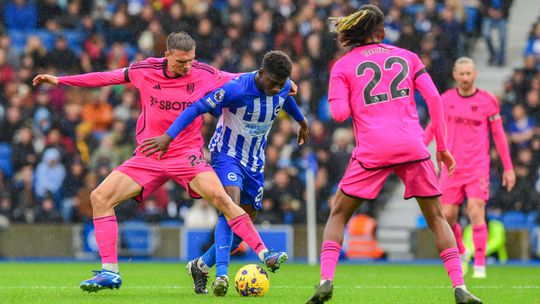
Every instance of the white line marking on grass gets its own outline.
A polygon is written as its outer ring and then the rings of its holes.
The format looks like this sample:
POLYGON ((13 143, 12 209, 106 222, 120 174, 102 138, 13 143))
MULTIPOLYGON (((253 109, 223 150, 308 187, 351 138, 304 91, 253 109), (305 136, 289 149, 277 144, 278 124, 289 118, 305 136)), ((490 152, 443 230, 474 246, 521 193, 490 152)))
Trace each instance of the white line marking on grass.
MULTIPOLYGON (((351 287, 358 289, 450 289, 450 286, 421 286, 399 285, 359 285, 351 287)), ((0 286, 0 290, 19 289, 39 290, 69 289, 79 289, 79 286, 0 286)), ((123 290, 149 290, 192 289, 192 286, 124 286, 120 288, 123 290)), ((516 286, 484 285, 473 286, 473 289, 499 289, 503 288, 512 289, 540 289, 540 286, 530 285, 516 286)), ((314 286, 303 286, 281 285, 271 285, 271 288, 284 289, 289 289, 292 287, 302 289, 314 289, 314 286)), ((351 288, 348 286, 339 286, 333 286, 338 289, 345 288, 351 288)))

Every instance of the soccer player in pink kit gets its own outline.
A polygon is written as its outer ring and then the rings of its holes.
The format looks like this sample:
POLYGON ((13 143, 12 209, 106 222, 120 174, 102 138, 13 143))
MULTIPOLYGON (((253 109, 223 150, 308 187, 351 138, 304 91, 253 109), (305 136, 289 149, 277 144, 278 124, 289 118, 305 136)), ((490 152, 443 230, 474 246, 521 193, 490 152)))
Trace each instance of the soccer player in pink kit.
MULTIPOLYGON (((84 291, 97 291, 107 288, 119 288, 122 281, 119 273, 117 252, 118 228, 114 207, 127 199, 134 198, 140 202, 168 180, 172 179, 187 189, 192 197, 204 197, 224 214, 233 232, 245 241, 259 256, 268 268, 279 267, 281 253, 271 252, 266 248, 247 213, 232 201, 225 191, 213 169, 206 161, 202 152, 203 140, 201 134, 202 118, 200 116, 170 143, 168 154, 146 158, 137 147, 134 155, 113 171, 91 194, 95 235, 102 262, 102 270, 96 271, 94 277, 82 282, 80 286, 84 291)), ((164 58, 150 58, 130 65, 129 67, 108 72, 99 72, 73 76, 59 77, 45 74, 36 76, 33 81, 34 87, 43 83, 91 87, 132 83, 139 91, 141 96, 142 112, 138 120, 136 129, 137 143, 141 144, 144 139, 163 134, 182 111, 209 92, 228 82, 235 75, 222 72, 210 66, 195 60, 195 42, 186 32, 172 33, 167 39, 167 50, 164 58)))
POLYGON ((384 37, 384 14, 374 5, 364 5, 356 12, 337 21, 336 30, 341 45, 354 47, 332 67, 329 89, 329 99, 331 115, 336 121, 341 122, 352 116, 356 140, 356 146, 344 177, 341 181, 324 232, 321 256, 321 281, 316 291, 307 303, 323 303, 331 299, 333 291, 333 280, 343 240, 343 233, 345 226, 356 209, 366 200, 376 198, 388 176, 393 172, 405 183, 405 199, 415 197, 426 220, 435 237, 436 245, 454 288, 455 303, 482 303, 467 290, 464 283, 459 254, 451 229, 444 217, 439 200, 440 192, 434 167, 427 149, 423 142, 423 130, 419 122, 413 92, 417 88, 426 100, 433 123, 437 146, 437 159, 439 167, 444 163, 451 173, 456 163, 445 146, 445 130, 441 99, 431 79, 417 55, 409 51, 381 43, 384 37))
MULTIPOLYGON (((440 176, 440 182, 442 193, 442 205, 444 214, 454 233, 462 259, 464 272, 466 272, 471 255, 465 248, 463 244, 461 228, 458 222, 459 208, 467 196, 467 211, 473 228, 474 258, 474 267, 473 278, 486 278, 485 255, 488 236, 488 232, 485 220, 485 209, 486 203, 489 198, 489 177, 490 159, 489 152, 490 146, 489 129, 491 129, 496 148, 499 153, 504 168, 502 183, 509 192, 515 186, 515 175, 511 161, 510 154, 499 111, 499 103, 493 95, 486 91, 478 89, 475 85, 477 74, 473 60, 467 57, 461 57, 454 63, 453 76, 458 87, 446 91, 442 96, 448 140, 448 148, 455 157, 457 165, 454 173, 450 175, 443 169, 440 176)), ((425 140, 427 145, 433 137, 432 127, 430 124, 426 129, 425 140)))

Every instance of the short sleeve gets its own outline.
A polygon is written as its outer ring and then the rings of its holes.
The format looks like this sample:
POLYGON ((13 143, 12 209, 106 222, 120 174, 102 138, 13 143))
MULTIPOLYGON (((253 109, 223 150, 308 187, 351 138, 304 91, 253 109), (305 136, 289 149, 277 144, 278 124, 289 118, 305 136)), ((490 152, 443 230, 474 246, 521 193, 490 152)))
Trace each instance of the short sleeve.
POLYGON ((414 80, 420 76, 421 75, 427 72, 425 68, 425 66, 417 54, 411 52, 411 69, 413 72, 413 78, 414 80))
POLYGON ((490 93, 487 93, 489 97, 490 100, 488 112, 488 120, 489 122, 494 121, 498 119, 501 119, 500 112, 500 106, 498 100, 495 96, 490 93))
POLYGON ((223 108, 228 106, 232 103, 238 99, 241 90, 239 84, 234 80, 227 83, 221 87, 214 90, 204 96, 201 101, 203 106, 215 117, 221 116, 223 108))
POLYGON ((350 94, 350 90, 348 81, 342 69, 338 66, 337 62, 332 69, 330 79, 329 85, 328 100, 331 103, 337 101, 344 101, 348 103, 350 94))
POLYGON ((132 63, 128 68, 127 67, 124 71, 124 80, 128 79, 129 82, 136 86, 141 83, 141 81, 142 77, 143 77, 141 72, 145 71, 145 68, 147 64, 143 61, 139 62, 132 63))

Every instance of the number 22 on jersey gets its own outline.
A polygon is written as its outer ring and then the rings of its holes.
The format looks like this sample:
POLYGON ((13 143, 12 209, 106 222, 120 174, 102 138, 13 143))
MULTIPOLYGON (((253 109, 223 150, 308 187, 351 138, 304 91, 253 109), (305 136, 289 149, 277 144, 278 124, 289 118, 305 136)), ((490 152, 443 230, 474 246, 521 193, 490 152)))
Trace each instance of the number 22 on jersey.
MULTIPOLYGON (((409 73, 409 68, 407 62, 402 58, 393 56, 386 59, 382 68, 377 63, 370 61, 363 62, 356 68, 356 76, 361 77, 366 75, 366 70, 370 69, 373 73, 371 80, 368 82, 363 91, 363 96, 365 104, 369 106, 375 104, 388 101, 389 99, 388 94, 389 92, 392 100, 409 96, 410 94, 410 88, 403 88, 399 89, 400 84, 405 80, 409 73), (383 93, 373 94, 373 90, 378 86, 384 76, 390 73, 383 73, 383 71, 388 71, 392 69, 395 64, 399 64, 400 70, 394 77, 390 83, 389 88, 386 88, 383 93)), ((389 83, 383 80, 382 85, 389 83)))

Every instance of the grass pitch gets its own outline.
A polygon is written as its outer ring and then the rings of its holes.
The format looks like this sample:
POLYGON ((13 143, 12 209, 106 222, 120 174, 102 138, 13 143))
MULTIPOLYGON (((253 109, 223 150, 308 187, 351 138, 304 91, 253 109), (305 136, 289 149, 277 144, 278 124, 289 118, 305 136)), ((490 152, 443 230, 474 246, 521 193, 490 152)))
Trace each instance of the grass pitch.
MULTIPOLYGON (((270 273, 270 290, 263 298, 242 298, 235 292, 234 285, 230 287, 227 296, 223 298, 216 298, 211 294, 210 283, 214 280, 211 272, 208 286, 210 293, 203 296, 194 294, 191 278, 187 276, 183 263, 149 263, 121 262, 120 267, 124 285, 118 290, 103 290, 97 293, 88 294, 79 289, 79 282, 92 276, 91 270, 99 268, 99 263, 16 263, 0 262, 0 303, 126 303, 173 303, 177 304, 190 303, 305 303, 312 294, 319 278, 319 267, 300 264, 286 264, 275 274, 270 273)), ((450 282, 442 265, 352 264, 339 264, 335 280, 334 296, 331 303, 454 303, 450 282)), ((484 280, 474 280, 467 274, 466 281, 469 289, 486 303, 540 303, 540 267, 510 266, 488 266, 488 278, 484 280)), ((242 265, 232 264, 229 275, 232 281, 236 272, 242 265)))

